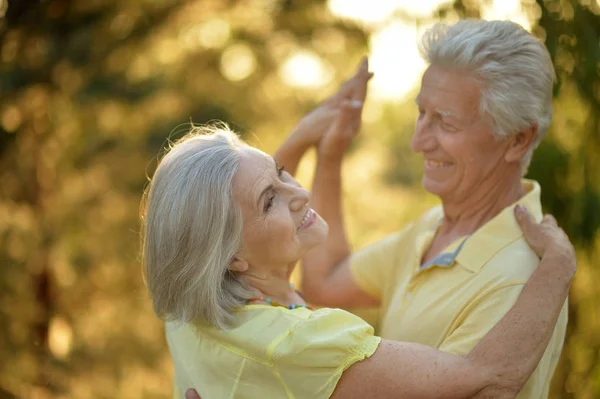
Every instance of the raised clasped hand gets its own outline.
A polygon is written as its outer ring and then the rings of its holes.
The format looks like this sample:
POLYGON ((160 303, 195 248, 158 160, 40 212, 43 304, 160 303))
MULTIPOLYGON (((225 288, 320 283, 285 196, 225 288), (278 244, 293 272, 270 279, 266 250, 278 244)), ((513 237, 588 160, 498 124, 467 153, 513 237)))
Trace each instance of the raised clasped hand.
POLYGON ((361 62, 355 74, 341 85, 337 92, 324 101, 301 120, 290 138, 300 147, 307 148, 316 145, 321 153, 337 152, 334 147, 347 142, 347 146, 360 128, 362 111, 367 91, 367 85, 373 74, 368 71, 368 60, 366 56, 361 62), (323 139, 328 136, 327 141, 323 146, 323 139))

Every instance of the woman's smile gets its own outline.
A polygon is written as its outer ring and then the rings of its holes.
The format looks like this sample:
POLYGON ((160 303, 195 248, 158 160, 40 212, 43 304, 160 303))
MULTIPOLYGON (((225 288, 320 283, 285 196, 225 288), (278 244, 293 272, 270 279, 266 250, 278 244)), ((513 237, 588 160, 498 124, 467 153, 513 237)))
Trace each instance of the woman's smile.
POLYGON ((314 211, 310 208, 308 208, 306 213, 303 218, 300 225, 297 229, 298 231, 309 227, 313 224, 316 219, 316 212, 314 211))

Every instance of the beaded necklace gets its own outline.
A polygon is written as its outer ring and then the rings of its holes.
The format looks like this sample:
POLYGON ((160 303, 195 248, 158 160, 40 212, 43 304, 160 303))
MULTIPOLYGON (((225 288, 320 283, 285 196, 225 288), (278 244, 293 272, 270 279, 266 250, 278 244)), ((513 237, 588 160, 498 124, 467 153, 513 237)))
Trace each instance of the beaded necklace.
MULTIPOLYGON (((259 297, 254 297, 247 300, 248 305, 253 302, 264 302, 268 305, 276 307, 282 307, 290 309, 305 308, 312 309, 306 305, 302 304, 293 304, 287 305, 279 303, 275 301, 268 297, 261 296, 259 297)), ((290 288, 294 288, 294 284, 289 282, 290 288)), ((299 296, 303 297, 300 292, 296 290, 299 296)))

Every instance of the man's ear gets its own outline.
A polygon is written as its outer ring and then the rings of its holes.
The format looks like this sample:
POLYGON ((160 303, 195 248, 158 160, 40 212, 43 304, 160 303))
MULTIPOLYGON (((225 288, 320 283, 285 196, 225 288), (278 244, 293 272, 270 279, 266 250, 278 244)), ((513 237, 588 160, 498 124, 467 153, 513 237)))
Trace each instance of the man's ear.
POLYGON ((526 155, 537 136, 538 128, 538 124, 534 124, 529 127, 513 135, 509 138, 510 144, 505 155, 505 161, 508 163, 520 162, 522 158, 526 155))
POLYGON ((231 271, 240 272, 244 272, 248 270, 249 266, 248 262, 247 262, 243 259, 237 256, 235 256, 230 263, 229 267, 228 267, 231 271))

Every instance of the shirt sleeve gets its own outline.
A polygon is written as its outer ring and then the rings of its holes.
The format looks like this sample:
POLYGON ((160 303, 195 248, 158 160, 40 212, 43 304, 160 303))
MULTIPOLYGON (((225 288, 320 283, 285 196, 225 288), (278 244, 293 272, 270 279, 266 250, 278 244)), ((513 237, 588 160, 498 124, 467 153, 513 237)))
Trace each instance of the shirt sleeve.
POLYGON ((280 378, 288 397, 303 398, 329 398, 333 392, 343 372, 353 364, 371 356, 377 348, 381 339, 373 335, 373 328, 361 319, 341 309, 321 309, 313 312, 308 318, 300 320, 281 339, 276 345, 273 353, 273 359, 276 373, 280 378))
MULTIPOLYGON (((482 338, 499 322, 515 303, 523 288, 524 283, 515 283, 500 287, 486 294, 479 299, 468 305, 459 316, 450 332, 438 348, 442 351, 458 355, 464 355, 471 351, 482 338)), ((567 307, 565 303, 549 344, 535 371, 517 397, 522 399, 543 397, 547 396, 548 387, 562 348, 567 321, 567 307)))
POLYGON ((386 284, 390 282, 390 278, 398 261, 398 254, 401 250, 403 240, 406 236, 410 226, 401 232, 389 236, 380 241, 352 254, 350 261, 350 268, 352 277, 354 281, 362 290, 376 298, 381 299, 386 284))

